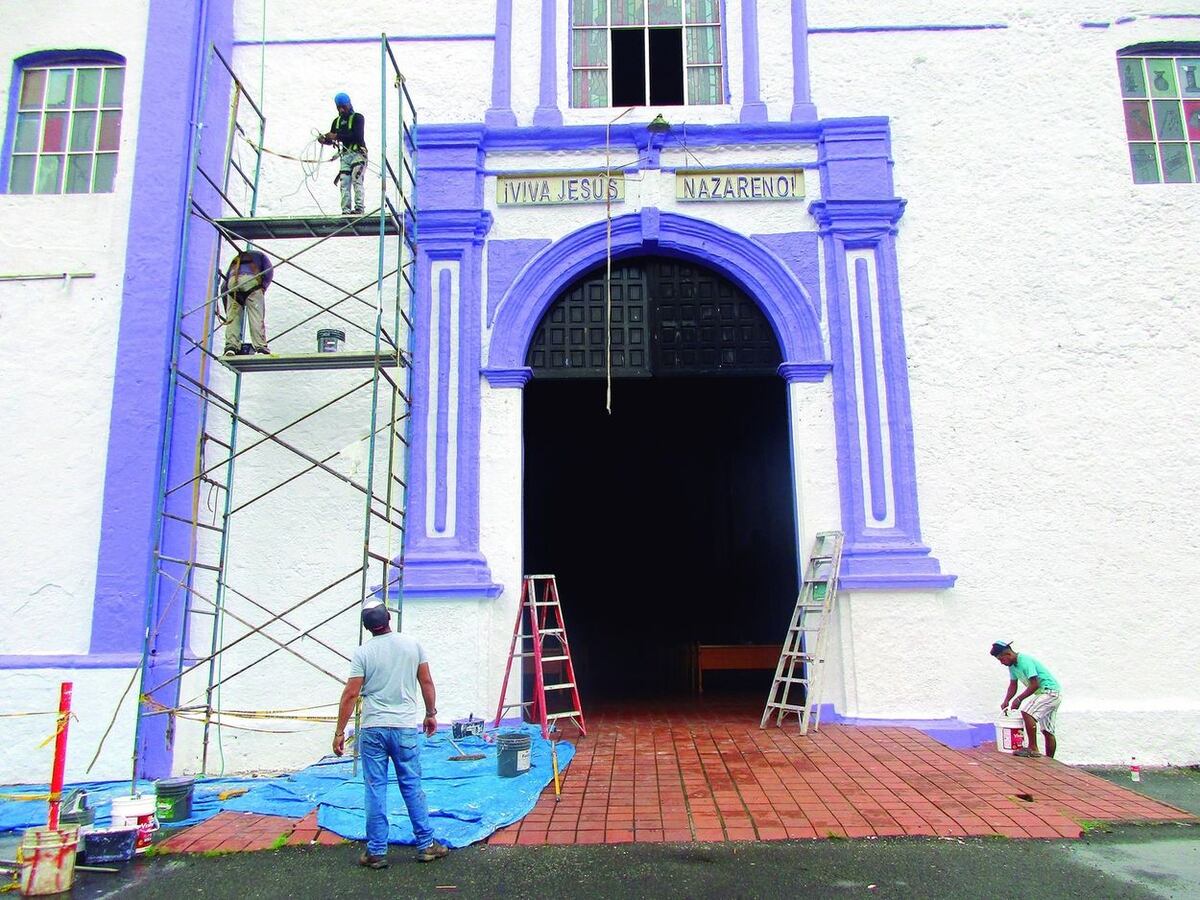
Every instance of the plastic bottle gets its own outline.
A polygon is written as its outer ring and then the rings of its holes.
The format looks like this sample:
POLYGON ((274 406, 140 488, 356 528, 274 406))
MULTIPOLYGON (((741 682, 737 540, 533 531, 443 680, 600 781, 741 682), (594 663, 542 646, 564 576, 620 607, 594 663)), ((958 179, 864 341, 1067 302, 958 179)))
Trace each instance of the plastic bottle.
POLYGON ((1130 773, 1131 782, 1141 782, 1140 766, 1137 762, 1136 757, 1131 758, 1130 773))

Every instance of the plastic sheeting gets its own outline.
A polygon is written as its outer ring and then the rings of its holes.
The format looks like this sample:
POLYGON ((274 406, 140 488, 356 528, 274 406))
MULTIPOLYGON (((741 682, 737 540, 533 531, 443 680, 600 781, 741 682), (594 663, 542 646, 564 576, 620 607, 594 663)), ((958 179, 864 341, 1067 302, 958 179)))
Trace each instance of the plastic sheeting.
MULTIPOLYGON (((531 741, 531 769, 511 779, 498 776, 496 745, 475 735, 457 742, 465 753, 485 753, 484 760, 451 763, 448 757, 459 754, 444 731, 421 742, 422 778, 437 839, 452 847, 461 847, 485 838, 495 830, 525 817, 553 777, 550 743, 542 738, 538 726, 526 725, 531 741)), ((330 757, 291 775, 277 778, 218 778, 197 780, 190 819, 171 826, 196 824, 224 810, 301 818, 316 808, 319 826, 356 841, 365 838, 364 792, 360 768, 356 776, 352 760, 330 757), (240 788, 248 789, 245 794, 220 801, 219 793, 240 788)), ((46 793, 46 785, 24 785, 0 788, 0 832, 45 825, 47 810, 46 800, 4 799, 14 795, 46 793)), ((130 795, 130 782, 84 782, 68 786, 86 788, 99 826, 108 823, 112 797, 130 795)), ((394 778, 388 792, 391 843, 413 843, 413 832, 394 778)), ((565 770, 574 754, 574 746, 562 740, 558 744, 559 768, 565 770)), ((139 783, 139 792, 153 792, 152 782, 139 783)))

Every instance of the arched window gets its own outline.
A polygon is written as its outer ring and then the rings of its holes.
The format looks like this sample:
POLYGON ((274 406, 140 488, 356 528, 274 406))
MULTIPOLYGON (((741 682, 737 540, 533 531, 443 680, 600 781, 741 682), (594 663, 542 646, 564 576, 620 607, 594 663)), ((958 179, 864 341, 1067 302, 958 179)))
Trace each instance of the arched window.
POLYGON ((14 99, 9 118, 4 163, 4 185, 8 193, 21 194, 104 193, 114 190, 122 116, 125 58, 107 51, 47 51, 23 56, 16 61, 14 99))
POLYGON ((1118 59, 1120 85, 1134 183, 1200 183, 1200 43, 1164 44, 1141 44, 1121 50, 1118 59))

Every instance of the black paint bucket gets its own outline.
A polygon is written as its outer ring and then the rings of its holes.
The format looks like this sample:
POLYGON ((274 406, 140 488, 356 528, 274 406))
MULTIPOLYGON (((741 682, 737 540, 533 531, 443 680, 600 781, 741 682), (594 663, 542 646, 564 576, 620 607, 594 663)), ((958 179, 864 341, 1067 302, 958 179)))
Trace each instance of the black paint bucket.
POLYGON ((498 767, 498 775, 502 777, 514 777, 530 770, 531 761, 531 740, 528 733, 512 731, 499 733, 496 739, 498 767))
POLYGON ((191 808, 195 779, 191 777, 178 777, 156 781, 156 799, 155 814, 160 822, 176 822, 185 820, 191 817, 191 808))

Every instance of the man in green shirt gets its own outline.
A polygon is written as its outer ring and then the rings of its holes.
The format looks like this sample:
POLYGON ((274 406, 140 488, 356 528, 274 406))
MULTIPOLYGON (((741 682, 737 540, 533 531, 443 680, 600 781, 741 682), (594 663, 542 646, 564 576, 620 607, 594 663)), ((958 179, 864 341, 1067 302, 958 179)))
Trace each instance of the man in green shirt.
POLYGON ((1014 652, 1009 641, 996 641, 991 645, 990 654, 1009 669, 1010 682, 1000 709, 1005 713, 1011 708, 1020 712, 1024 721, 1028 747, 1014 751, 1014 756, 1039 757, 1037 733, 1040 728, 1045 740, 1046 756, 1053 758, 1056 752, 1055 717, 1061 698, 1059 683, 1043 664, 1028 654, 1014 652), (1026 687, 1018 696, 1018 681, 1026 687))

